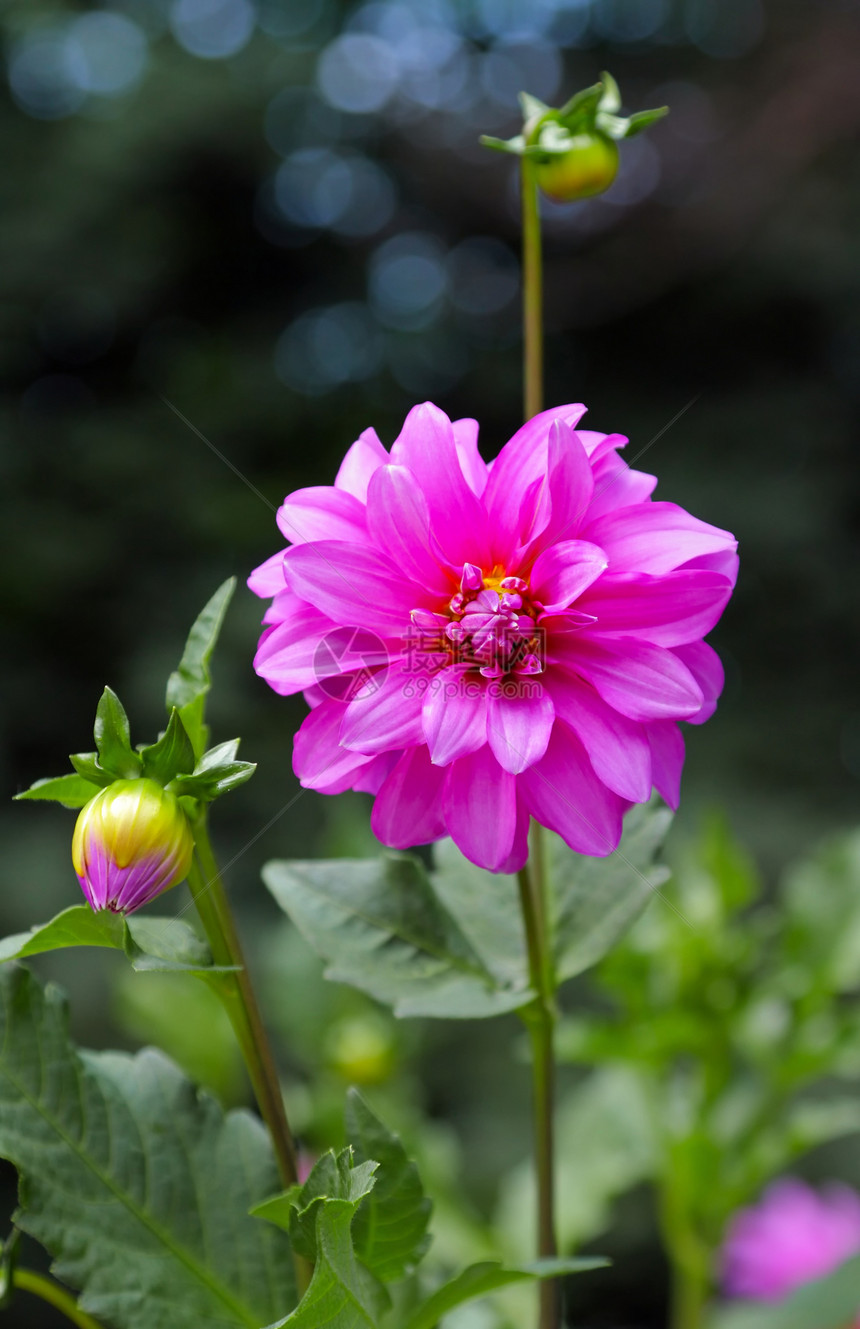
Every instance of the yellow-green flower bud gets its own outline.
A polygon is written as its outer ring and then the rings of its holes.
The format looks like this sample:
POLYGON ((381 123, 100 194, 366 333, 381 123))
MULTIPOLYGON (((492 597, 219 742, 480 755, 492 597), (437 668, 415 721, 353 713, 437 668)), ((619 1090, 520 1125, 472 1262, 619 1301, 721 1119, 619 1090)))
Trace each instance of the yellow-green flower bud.
POLYGON ((617 175, 619 164, 619 148, 614 140, 599 133, 589 132, 572 135, 566 152, 555 154, 549 161, 536 163, 535 172, 538 185, 548 196, 558 201, 565 202, 587 198, 601 193, 608 189, 617 175))
POLYGON ((80 811, 73 836, 72 861, 82 889, 92 909, 130 913, 184 879, 189 872, 194 844, 189 821, 175 797, 151 779, 117 780, 99 793, 80 811))

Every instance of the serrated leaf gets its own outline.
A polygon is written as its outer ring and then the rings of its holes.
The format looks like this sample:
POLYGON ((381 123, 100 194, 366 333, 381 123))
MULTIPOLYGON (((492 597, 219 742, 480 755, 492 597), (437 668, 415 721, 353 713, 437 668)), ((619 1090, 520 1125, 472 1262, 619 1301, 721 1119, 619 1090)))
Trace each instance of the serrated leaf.
POLYGON ((166 731, 157 742, 140 750, 144 775, 164 785, 168 784, 174 777, 189 774, 194 770, 195 764, 194 750, 177 709, 173 707, 166 731))
POLYGON ((120 778, 133 778, 141 773, 142 766, 141 758, 131 747, 129 723, 126 713, 118 697, 111 688, 106 686, 97 706, 94 734, 99 762, 104 770, 120 778))
POLYGON ((59 802, 66 807, 74 809, 81 808, 97 794, 102 786, 91 781, 76 773, 70 773, 61 776, 37 780, 29 789, 20 793, 15 796, 16 801, 25 800, 38 800, 59 802))
POLYGON ((708 1329, 842 1329, 855 1322, 860 1301, 860 1254, 849 1259, 827 1276, 807 1283, 777 1305, 743 1303, 717 1309, 708 1320, 708 1329))
POLYGON ((171 674, 167 684, 166 703, 169 710, 174 706, 178 709, 197 756, 204 752, 208 739, 208 729, 203 720, 206 696, 211 686, 209 664, 220 633, 224 618, 236 586, 236 578, 230 578, 221 585, 198 616, 189 634, 178 669, 171 674))
POLYGON ((373 1189, 378 1164, 371 1160, 354 1167, 352 1148, 346 1148, 336 1156, 330 1149, 317 1159, 305 1183, 301 1185, 295 1185, 281 1195, 272 1197, 252 1210, 253 1216, 271 1222, 289 1232, 294 1250, 312 1263, 317 1259, 317 1219, 322 1205, 332 1200, 344 1200, 352 1204, 354 1213, 359 1204, 373 1189))
POLYGON ((327 965, 326 978, 353 985, 392 1007, 398 1016, 434 1016, 440 1018, 483 1018, 516 1009, 529 1002, 532 994, 504 988, 496 980, 435 893, 421 862, 409 855, 389 854, 377 859, 274 862, 263 868, 263 879, 272 894, 327 965))
POLYGON ((119 1329, 231 1329, 235 1326, 257 1329, 296 1301, 289 1247, 283 1234, 248 1217, 248 1209, 276 1186, 277 1172, 269 1139, 261 1123, 244 1110, 225 1115, 214 1100, 199 1093, 163 1055, 151 1049, 132 1057, 121 1053, 79 1053, 68 1040, 65 1004, 57 989, 42 990, 25 967, 13 967, 0 972, 0 1155, 15 1164, 22 1176, 21 1205, 14 1221, 50 1251, 56 1276, 81 1292, 81 1308, 119 1329))
POLYGON ((389 1305, 389 1298, 384 1288, 358 1260, 352 1243, 351 1228, 356 1205, 350 1201, 331 1199, 320 1204, 316 1219, 316 1240, 317 1258, 311 1283, 300 1304, 293 1312, 269 1329, 377 1329, 380 1316, 389 1305))
POLYGON ((378 1119, 358 1092, 352 1088, 347 1095, 345 1122, 347 1137, 360 1164, 374 1160, 378 1165, 374 1185, 358 1209, 353 1226, 353 1241, 359 1258, 382 1282, 390 1282, 402 1277, 411 1270, 424 1254, 429 1244, 427 1230, 432 1204, 425 1194, 417 1167, 409 1158, 399 1138, 378 1119))
POLYGON ((59 949, 94 946, 125 951, 137 971, 175 971, 204 973, 207 977, 230 971, 214 967, 208 946, 188 924, 178 919, 136 916, 127 919, 108 910, 96 912, 84 904, 69 907, 44 924, 36 926, 27 932, 13 935, 0 940, 0 964, 59 949))
POLYGON ((442 1317, 457 1307, 514 1283, 569 1275, 608 1266, 608 1261, 601 1258, 587 1259, 563 1259, 538 1261, 527 1265, 506 1267, 497 1262, 486 1261, 470 1266, 450 1282, 435 1292, 408 1320, 402 1329, 435 1329, 442 1317))
POLYGON ((623 835, 618 850, 604 858, 576 855, 558 837, 552 836, 549 859, 552 885, 556 906, 554 946, 557 975, 560 981, 573 977, 596 963, 608 952, 670 875, 666 867, 654 863, 672 820, 672 813, 655 799, 648 804, 634 807, 626 816, 623 835))
POLYGON ((485 966, 501 986, 522 992, 524 1005, 534 996, 529 987, 528 960, 517 881, 515 877, 489 872, 468 861, 450 839, 443 839, 433 846, 434 869, 431 875, 434 892, 454 918, 485 966))

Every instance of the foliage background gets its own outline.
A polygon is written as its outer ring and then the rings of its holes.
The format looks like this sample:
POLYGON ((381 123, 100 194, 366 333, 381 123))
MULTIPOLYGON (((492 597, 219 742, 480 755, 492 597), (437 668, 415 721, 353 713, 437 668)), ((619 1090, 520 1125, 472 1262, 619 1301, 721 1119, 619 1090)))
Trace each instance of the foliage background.
MULTIPOLYGON (((160 725, 163 684, 193 616, 222 578, 248 572, 280 544, 271 511, 291 488, 330 481, 345 446, 370 422, 389 443, 412 402, 430 397, 452 414, 477 416, 488 456, 516 429, 520 415, 516 194, 511 163, 476 146, 479 132, 513 133, 519 88, 557 101, 610 67, 630 109, 670 102, 671 118, 625 148, 621 177, 604 200, 547 210, 548 401, 585 400, 591 427, 624 432, 660 481, 659 494, 738 534, 744 563, 738 593, 714 639, 727 665, 727 691, 715 722, 692 733, 678 837, 693 835, 702 809, 717 802, 771 874, 826 833, 855 822, 860 772, 857 599, 860 210, 856 144, 860 113, 860 13, 850 0, 369 0, 115 0, 108 6, 5 0, 0 9, 5 76, 0 84, 0 451, 4 636, 0 765, 8 795, 64 765, 66 752, 84 748, 103 683, 119 690, 141 740, 160 725)), ((261 606, 243 590, 229 619, 217 664, 211 716, 218 737, 240 733, 259 776, 217 808, 217 830, 252 951, 265 973, 298 1115, 322 1144, 345 1079, 368 1074, 406 1131, 422 1110, 434 1120, 434 1168, 462 1169, 477 1206, 490 1209, 500 1173, 524 1154, 525 1087, 506 1068, 514 1027, 391 1027, 368 1004, 333 991, 316 1000, 315 968, 282 930, 258 877, 266 858, 367 851, 365 802, 298 794, 289 750, 304 704, 275 698, 249 668, 261 606), (322 1066, 325 1090, 312 1101, 303 1086, 310 1068, 322 1066), (324 1013, 338 1021, 327 1043, 319 1037, 324 1013)), ((241 1078, 216 1039, 198 1037, 208 1014, 168 1020, 163 995, 132 993, 110 956, 82 964, 74 954, 41 966, 71 989, 73 1030, 91 1046, 162 1036, 228 1098, 242 1094, 241 1078)), ((21 805, 0 812, 4 845, 0 927, 18 931, 77 898, 68 858, 71 814, 21 805)), ((636 1193, 623 1204, 614 1240, 628 1255, 600 1324, 660 1324, 662 1291, 647 1195, 636 1193)), ((860 1181, 858 1149, 849 1143, 812 1166, 860 1181)), ((55 1323, 23 1303, 5 1315, 8 1324, 55 1323)))

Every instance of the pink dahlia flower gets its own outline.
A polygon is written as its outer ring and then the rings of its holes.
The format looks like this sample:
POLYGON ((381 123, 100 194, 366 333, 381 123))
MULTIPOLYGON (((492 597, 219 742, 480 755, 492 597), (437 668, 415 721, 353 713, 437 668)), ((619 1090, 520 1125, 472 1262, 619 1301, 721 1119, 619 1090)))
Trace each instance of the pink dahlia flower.
MULTIPOLYGON (((738 1212, 730 1223, 722 1254, 722 1282, 727 1295, 755 1301, 778 1302, 805 1283, 829 1273, 846 1259, 860 1251, 860 1196, 846 1186, 835 1184, 817 1192, 800 1180, 788 1178, 772 1184, 757 1205, 738 1212)), ((854 1324, 860 1327, 860 1317, 854 1324)))
POLYGON ((734 538, 668 502, 650 501, 656 478, 629 468, 617 453, 627 439, 576 428, 585 408, 577 404, 549 410, 527 422, 489 465, 479 455, 475 420, 451 421, 433 404, 413 408, 389 455, 371 428, 349 449, 332 487, 310 487, 287 496, 277 521, 291 547, 272 556, 248 580, 255 593, 271 599, 254 669, 280 694, 302 691, 313 709, 295 738, 294 767, 303 785, 330 794, 353 788, 375 794, 372 827, 381 842, 399 849, 450 835, 470 860, 493 871, 515 871, 525 864, 529 816, 557 832, 576 852, 605 856, 618 846, 625 809, 648 799, 654 786, 673 807, 678 801, 684 747, 677 721, 702 722, 712 714, 724 680, 718 657, 701 639, 715 625, 733 589, 738 565, 734 538))

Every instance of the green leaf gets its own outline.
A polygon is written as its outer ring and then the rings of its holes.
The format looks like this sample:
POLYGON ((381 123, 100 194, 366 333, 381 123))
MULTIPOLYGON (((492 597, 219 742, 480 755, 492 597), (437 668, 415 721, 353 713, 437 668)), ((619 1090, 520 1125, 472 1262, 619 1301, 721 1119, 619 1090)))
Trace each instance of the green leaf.
POLYGON ((526 92, 521 92, 518 97, 524 120, 529 121, 540 117, 549 112, 551 108, 539 99, 526 92))
POLYGON ((843 1329, 855 1321, 860 1300, 860 1254, 847 1260, 828 1276, 808 1283, 777 1305, 747 1303, 719 1308, 708 1320, 708 1329, 843 1329))
POLYGON ((648 804, 635 807, 626 815, 623 836, 618 849, 606 858, 582 856, 573 853, 556 837, 552 837, 550 859, 551 880, 556 903, 555 936, 555 959, 559 981, 571 978, 593 965, 607 953, 644 908, 655 892, 670 877, 669 869, 654 862, 671 823, 672 814, 655 799, 648 804))
POLYGON ((563 1259, 538 1261, 527 1265, 506 1267, 499 1263, 487 1261, 470 1266, 450 1282, 435 1292, 408 1320, 402 1329, 435 1329, 440 1319, 458 1306, 515 1283, 563 1276, 605 1267, 610 1262, 601 1258, 587 1259, 563 1259))
POLYGON ((326 978, 353 985, 391 1007, 398 1016, 432 1016, 442 1018, 482 1018, 516 1009, 531 1001, 533 994, 500 986, 436 894, 420 861, 407 855, 387 854, 378 859, 272 862, 262 870, 265 883, 316 952, 328 963, 326 978))
POLYGON ((602 71, 601 76, 601 84, 603 89, 599 104, 601 110, 606 112, 615 113, 621 108, 621 99, 620 90, 616 81, 607 71, 602 71))
POLYGON ((0 972, 0 1155, 15 1164, 21 1175, 21 1206, 14 1221, 49 1250, 57 1278, 81 1291, 81 1308, 119 1329, 199 1329, 203 1326, 260 1328, 296 1301, 289 1247, 284 1235, 248 1217, 248 1209, 278 1183, 270 1139, 259 1121, 243 1110, 225 1115, 214 1100, 199 1093, 162 1054, 149 1049, 134 1057, 118 1053, 80 1053, 68 1040, 65 1001, 53 986, 43 992, 25 967, 12 967, 0 972))
POLYGON ((298 1308, 269 1329, 377 1329, 380 1316, 389 1305, 389 1298, 384 1288, 358 1260, 352 1243, 351 1228, 356 1206, 351 1200, 329 1199, 320 1205, 316 1219, 316 1238, 317 1258, 311 1283, 298 1308))
POLYGON ((68 808, 77 809, 82 807, 98 793, 101 786, 75 773, 69 773, 62 776, 37 780, 29 789, 16 795, 15 800, 42 800, 59 802, 68 808))
POLYGON ((166 786, 174 777, 188 774, 194 770, 195 764, 194 749, 180 717, 178 710, 174 707, 171 712, 167 729, 157 742, 140 750, 144 775, 166 786))
POLYGON ((521 991, 524 1005, 532 998, 528 975, 528 960, 517 881, 515 877, 493 873, 479 867, 467 860, 450 839, 443 839, 433 846, 434 870, 431 875, 434 893, 453 917, 487 969, 501 987, 521 991))
POLYGON ((208 738, 208 729, 204 722, 205 698, 211 687, 209 664, 220 633, 224 618, 236 586, 236 578, 230 578, 222 584, 208 602, 196 620, 189 634, 178 669, 172 673, 168 681, 166 699, 168 710, 177 707, 197 755, 203 754, 208 738))
POLYGON ((246 783, 253 775, 256 770, 256 763, 234 761, 225 763, 197 773, 177 777, 171 784, 170 789, 177 797, 188 796, 210 801, 246 783))
POLYGON ((114 782, 115 777, 104 769, 99 763, 97 753, 91 753, 70 754, 70 761, 76 772, 85 779, 101 788, 106 787, 114 782))
POLYGON ((569 129, 573 129, 591 120, 604 94, 604 84, 599 82, 577 93, 558 110, 558 120, 569 129))
POLYGON ((627 118, 627 125, 625 137, 630 138, 648 128, 653 124, 668 115, 670 107, 665 106, 635 113, 627 118))
POLYGON ((142 763, 140 756, 131 747, 129 723, 126 713, 117 695, 106 686, 97 707, 94 734, 100 765, 107 772, 124 779, 133 778, 141 773, 142 763))
POLYGON ((514 155, 522 156, 525 148, 525 140, 522 135, 518 135, 508 140, 503 140, 493 136, 481 135, 479 140, 482 145, 494 150, 514 155))
POLYGON ((189 925, 178 919, 135 915, 127 919, 108 910, 95 911, 85 904, 69 907, 45 924, 36 926, 28 932, 12 935, 0 940, 0 963, 22 959, 50 951, 78 946, 90 946, 124 950, 137 971, 183 971, 214 976, 229 971, 214 967, 207 944, 201 940, 189 925))
POLYGON ((271 1222, 289 1232, 293 1248, 312 1263, 318 1258, 317 1219, 322 1205, 332 1200, 343 1200, 352 1203, 354 1212, 363 1198, 368 1195, 374 1186, 377 1163, 372 1160, 354 1168, 352 1149, 346 1148, 336 1156, 332 1150, 326 1151, 315 1163, 304 1185, 295 1185, 281 1195, 272 1197, 252 1210, 254 1216, 271 1222))
POLYGON ((353 1147, 356 1159, 365 1164, 374 1159, 378 1166, 374 1185, 358 1209, 353 1226, 353 1241, 359 1258, 382 1282, 391 1282, 409 1273, 426 1251, 430 1241, 427 1230, 432 1204, 425 1194, 417 1167, 409 1158, 398 1136, 387 1128, 375 1115, 356 1089, 351 1089, 347 1095, 345 1126, 347 1138, 353 1147))

